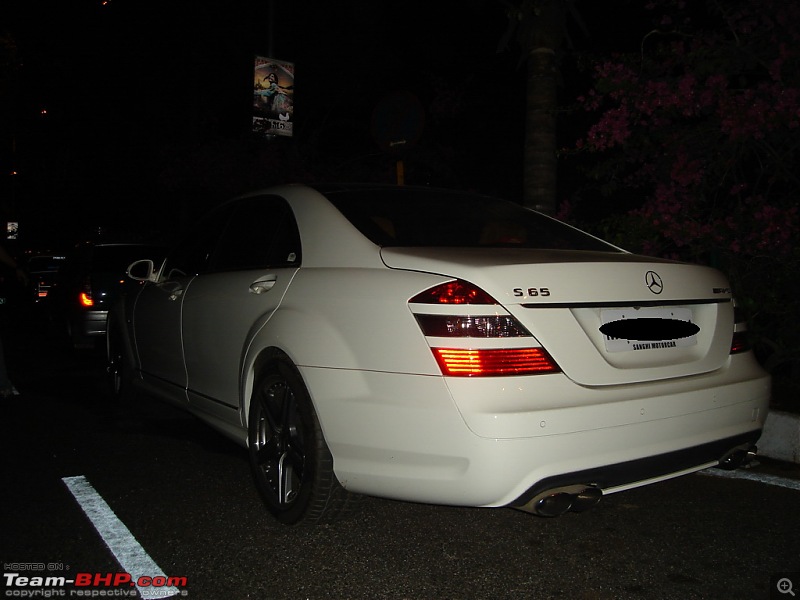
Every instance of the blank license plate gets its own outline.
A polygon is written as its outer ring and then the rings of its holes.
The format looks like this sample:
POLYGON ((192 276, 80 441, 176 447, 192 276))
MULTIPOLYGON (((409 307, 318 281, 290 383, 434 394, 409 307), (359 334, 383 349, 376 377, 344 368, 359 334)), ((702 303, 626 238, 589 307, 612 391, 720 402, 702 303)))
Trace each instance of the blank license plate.
MULTIPOLYGON (((693 323, 693 316, 691 308, 677 307, 668 308, 639 308, 605 309, 601 310, 601 320, 603 325, 614 321, 638 319, 654 319, 677 320, 693 323)), ((693 346, 697 344, 697 334, 676 339, 652 340, 633 340, 616 338, 604 334, 605 348, 609 352, 646 351, 693 346)))

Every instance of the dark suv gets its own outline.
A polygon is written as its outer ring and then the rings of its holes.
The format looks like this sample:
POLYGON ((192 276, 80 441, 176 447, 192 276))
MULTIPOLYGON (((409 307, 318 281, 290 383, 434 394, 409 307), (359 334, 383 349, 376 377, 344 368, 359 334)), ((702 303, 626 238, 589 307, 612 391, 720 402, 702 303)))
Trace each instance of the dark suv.
POLYGON ((93 348, 97 341, 105 338, 108 309, 118 297, 139 284, 126 276, 127 267, 136 260, 151 259, 157 264, 162 260, 166 249, 158 244, 110 242, 86 242, 78 245, 69 253, 60 270, 54 286, 50 290, 47 299, 51 314, 56 324, 65 330, 74 348, 93 348))
POLYGON ((29 278, 31 298, 34 303, 40 303, 44 301, 47 296, 57 277, 58 272, 64 262, 66 257, 61 254, 36 254, 28 258, 26 264, 26 268, 29 278))

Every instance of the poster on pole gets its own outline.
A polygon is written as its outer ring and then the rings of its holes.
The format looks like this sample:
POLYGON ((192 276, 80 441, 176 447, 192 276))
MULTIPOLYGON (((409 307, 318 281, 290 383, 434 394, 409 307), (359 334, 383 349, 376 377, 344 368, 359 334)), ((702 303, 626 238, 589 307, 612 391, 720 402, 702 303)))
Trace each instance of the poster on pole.
POLYGON ((6 222, 6 240, 14 240, 18 239, 19 231, 19 222, 6 222))
POLYGON ((265 57, 255 56, 254 79, 253 122, 253 131, 258 134, 266 136, 284 136, 291 137, 293 133, 293 102, 294 80, 294 64, 265 57))

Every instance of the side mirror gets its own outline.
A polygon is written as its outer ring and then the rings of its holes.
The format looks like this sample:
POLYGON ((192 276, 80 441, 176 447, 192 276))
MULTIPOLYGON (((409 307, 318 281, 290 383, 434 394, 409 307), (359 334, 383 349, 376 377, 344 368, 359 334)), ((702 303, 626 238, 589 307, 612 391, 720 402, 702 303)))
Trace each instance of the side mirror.
POLYGON ((148 281, 155 282, 157 278, 153 261, 148 259, 142 259, 134 262, 128 266, 126 273, 128 277, 134 280, 143 282, 148 281))

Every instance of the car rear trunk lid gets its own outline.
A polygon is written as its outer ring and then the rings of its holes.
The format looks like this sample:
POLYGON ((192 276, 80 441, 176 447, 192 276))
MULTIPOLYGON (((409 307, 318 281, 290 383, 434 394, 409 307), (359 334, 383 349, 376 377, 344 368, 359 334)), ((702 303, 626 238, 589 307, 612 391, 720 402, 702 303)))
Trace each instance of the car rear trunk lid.
POLYGON ((733 309, 729 284, 724 276, 715 269, 623 253, 491 248, 460 249, 440 248, 383 248, 381 257, 389 268, 429 272, 469 281, 493 296, 504 308, 529 330, 574 382, 589 386, 613 385, 651 381, 702 374, 721 368, 728 359, 733 331, 733 309), (624 332, 640 330, 641 334, 626 334, 627 339, 605 334, 607 324, 626 320, 624 332))

